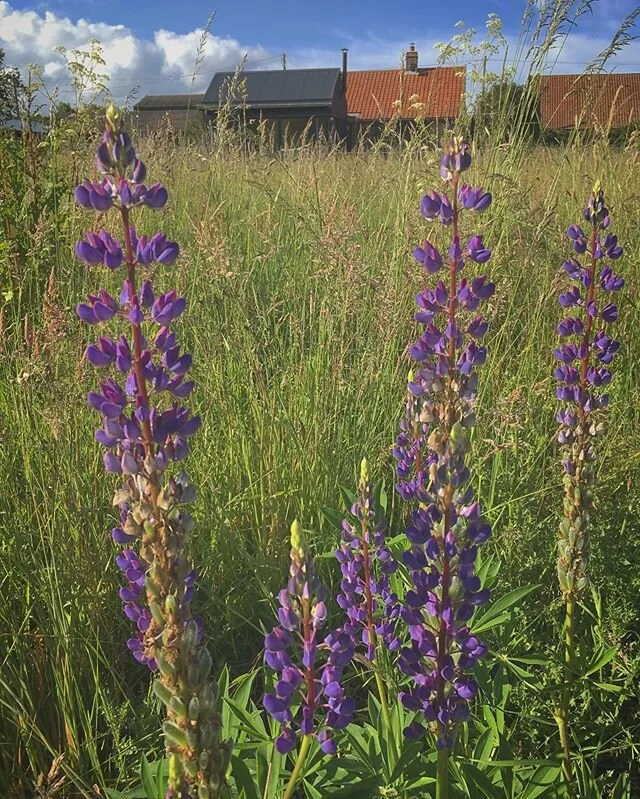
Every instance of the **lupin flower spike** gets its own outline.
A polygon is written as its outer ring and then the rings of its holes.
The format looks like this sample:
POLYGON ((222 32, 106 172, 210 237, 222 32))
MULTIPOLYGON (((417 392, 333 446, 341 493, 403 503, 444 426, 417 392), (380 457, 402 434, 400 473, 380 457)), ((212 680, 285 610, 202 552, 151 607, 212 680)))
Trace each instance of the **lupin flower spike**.
POLYGON ((624 287, 624 279, 614 271, 609 262, 617 260, 624 253, 615 236, 609 232, 610 219, 602 188, 597 181, 582 217, 588 226, 586 231, 579 225, 571 225, 566 233, 578 258, 569 258, 562 267, 573 282, 573 287, 559 295, 559 304, 571 314, 560 321, 556 330, 563 342, 553 351, 558 362, 554 374, 558 381, 557 396, 564 406, 556 413, 559 424, 558 440, 562 448, 564 475, 564 512, 558 535, 557 575, 565 609, 563 636, 564 642, 564 683, 560 699, 554 710, 563 751, 563 773, 570 790, 573 783, 569 728, 570 686, 574 679, 576 605, 588 583, 589 532, 593 499, 597 439, 604 431, 600 413, 610 403, 606 388, 613 378, 610 366, 621 343, 609 335, 609 327, 618 317, 617 305, 606 296, 624 287))
POLYGON ((364 646, 364 657, 374 663, 378 638, 392 651, 396 651, 400 645, 396 630, 396 622, 399 612, 398 598, 390 588, 389 577, 397 568, 397 564, 385 543, 387 524, 385 520, 376 518, 376 508, 369 476, 367 460, 362 459, 358 499, 351 509, 354 523, 345 518, 342 524, 342 544, 335 554, 342 571, 341 592, 337 598, 337 603, 345 612, 348 619, 343 628, 352 638, 355 647, 364 646))
MULTIPOLYGON (((414 250, 414 256, 429 274, 437 274, 448 260, 448 279, 418 293, 416 319, 425 329, 408 351, 417 368, 409 376, 407 410, 394 451, 397 461, 398 491, 403 499, 417 503, 406 533, 412 546, 403 556, 414 586, 407 593, 400 615, 408 627, 411 643, 400 651, 399 667, 414 683, 400 698, 407 709, 421 712, 425 721, 435 730, 444 766, 438 780, 446 780, 446 757, 453 744, 456 725, 469 717, 468 703, 476 696, 479 687, 469 673, 488 648, 471 633, 468 623, 476 607, 489 599, 474 570, 479 545, 491 535, 472 490, 466 457, 470 449, 469 430, 476 423, 474 410, 477 388, 477 367, 484 363, 487 351, 481 342, 488 322, 478 313, 479 305, 493 295, 496 286, 484 276, 460 276, 466 261, 484 264, 491 255, 479 234, 462 244, 458 220, 463 209, 482 211, 490 205, 491 194, 461 183, 461 174, 470 167, 471 157, 466 144, 457 137, 441 158, 441 175, 450 185, 450 196, 433 191, 422 198, 421 213, 428 221, 439 221, 451 229, 451 244, 446 259, 429 240, 414 250)), ((419 737, 426 730, 418 720, 405 729, 407 737, 419 737)))
POLYGON ((118 300, 102 289, 76 308, 79 318, 93 326, 117 320, 121 328, 114 337, 102 335, 86 349, 86 359, 96 368, 113 370, 88 397, 89 406, 100 413, 103 426, 96 431, 96 439, 105 448, 104 463, 107 472, 121 474, 123 482, 113 498, 120 511, 120 525, 111 532, 115 542, 124 547, 116 560, 128 583, 120 591, 125 613, 136 625, 136 634, 127 643, 135 658, 157 673, 153 688, 167 710, 163 727, 169 760, 168 799, 215 799, 221 795, 229 754, 228 746, 220 742, 220 718, 214 709, 218 687, 210 675, 211 657, 203 644, 201 624, 191 613, 190 602, 196 577, 185 550, 193 523, 183 504, 194 500, 195 492, 183 472, 170 477, 171 466, 188 455, 188 438, 198 430, 201 420, 180 403, 194 387, 186 377, 192 355, 181 353, 172 325, 187 305, 173 290, 157 296, 148 275, 140 284, 139 267, 155 263, 169 265, 178 256, 178 245, 167 241, 163 233, 138 238, 130 222, 130 212, 135 206, 162 207, 167 199, 166 189, 158 183, 148 189, 143 183, 147 168, 137 157, 129 136, 123 129, 120 113, 112 106, 107 111, 106 129, 95 162, 104 176, 98 184, 85 180, 75 191, 79 205, 103 212, 116 207, 122 223, 122 243, 104 229, 76 245, 76 256, 91 265, 101 264, 114 273, 124 266, 125 272, 118 300))
POLYGON ((556 417, 560 425, 558 440, 562 447, 565 491, 564 516, 560 526, 558 546, 558 580, 563 596, 579 599, 588 582, 587 565, 589 550, 588 535, 595 473, 593 464, 596 456, 596 438, 604 432, 599 412, 608 405, 609 399, 606 389, 612 378, 610 366, 621 343, 609 335, 609 326, 617 320, 617 306, 606 297, 624 287, 624 279, 613 271, 609 261, 617 260, 624 253, 615 236, 609 232, 610 219, 600 184, 596 183, 583 217, 589 226, 586 232, 578 225, 569 226, 567 235, 576 254, 584 259, 569 258, 562 267, 574 284, 572 288, 560 294, 558 303, 571 314, 561 320, 557 329, 562 342, 553 352, 558 362, 554 374, 558 381, 557 396, 563 404, 556 417))
POLYGON ((265 710, 281 725, 276 747, 283 754, 295 748, 301 734, 306 753, 311 736, 315 736, 325 754, 335 754, 336 748, 331 731, 344 728, 351 722, 355 709, 354 699, 346 698, 340 681, 343 669, 353 657, 353 644, 350 636, 341 630, 330 632, 322 641, 319 634, 326 621, 327 609, 325 604, 326 590, 315 574, 313 563, 299 521, 294 521, 291 527, 290 576, 287 587, 281 590, 278 597, 280 607, 278 611, 279 623, 265 638, 265 664, 279 674, 274 693, 267 693, 263 699, 265 710))

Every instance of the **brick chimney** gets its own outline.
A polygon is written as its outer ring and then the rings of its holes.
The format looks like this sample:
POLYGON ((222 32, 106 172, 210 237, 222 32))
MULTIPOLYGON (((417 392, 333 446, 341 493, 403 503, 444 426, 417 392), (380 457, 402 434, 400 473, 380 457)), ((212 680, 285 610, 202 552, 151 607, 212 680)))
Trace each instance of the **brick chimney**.
POLYGON ((342 88, 344 93, 346 94, 347 88, 347 60, 348 48, 342 48, 342 88))
POLYGON ((418 52, 415 47, 415 43, 410 43, 409 48, 405 53, 405 71, 410 72, 417 72, 418 68, 418 52))

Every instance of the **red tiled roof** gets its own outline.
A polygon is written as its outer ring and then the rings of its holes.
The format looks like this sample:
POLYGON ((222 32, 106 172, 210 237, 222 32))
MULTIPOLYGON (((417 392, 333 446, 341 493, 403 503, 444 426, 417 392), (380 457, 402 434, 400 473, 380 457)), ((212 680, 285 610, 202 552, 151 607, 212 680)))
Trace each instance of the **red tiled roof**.
POLYGON ((595 124, 616 127, 625 125, 632 121, 640 119, 640 73, 630 73, 624 74, 612 73, 592 75, 552 75, 540 77, 540 121, 544 127, 559 129, 577 126, 582 128, 591 127, 595 124))
POLYGON ((415 118, 421 116, 432 118, 455 118, 460 113, 462 96, 465 88, 465 67, 434 67, 422 69, 414 73, 401 70, 368 70, 347 72, 347 108, 349 114, 359 114, 363 120, 384 120, 392 118, 415 118))

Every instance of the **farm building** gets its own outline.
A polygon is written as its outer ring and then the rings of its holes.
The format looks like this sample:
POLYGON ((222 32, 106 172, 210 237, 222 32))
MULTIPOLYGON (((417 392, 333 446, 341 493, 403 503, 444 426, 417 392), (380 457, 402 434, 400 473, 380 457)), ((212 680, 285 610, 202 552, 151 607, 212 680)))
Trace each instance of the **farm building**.
POLYGON ((222 108, 240 110, 247 126, 277 149, 299 143, 304 135, 309 139, 335 141, 345 139, 348 133, 347 110, 345 95, 346 57, 345 51, 342 71, 337 68, 250 71, 238 73, 220 72, 214 75, 201 104, 207 120, 213 124, 222 108))
POLYGON ((571 75, 559 74, 538 77, 539 85, 539 119, 543 130, 560 130, 572 128, 618 128, 640 122, 640 73, 612 73, 606 74, 571 75))
POLYGON ((374 141, 389 122, 394 121, 399 127, 403 135, 408 136, 418 119, 432 123, 439 139, 445 129, 452 126, 461 111, 465 86, 465 67, 418 67, 418 54, 412 43, 405 55, 404 69, 369 70, 355 71, 349 74, 347 89, 347 106, 350 115, 357 116, 361 133, 366 140, 374 141))
POLYGON ((342 68, 329 68, 227 72, 215 73, 204 95, 147 95, 134 106, 134 116, 139 128, 155 128, 168 121, 173 129, 180 131, 193 121, 202 120, 213 125, 221 111, 230 110, 230 119, 237 122, 241 113, 243 123, 276 150, 298 144, 304 134, 308 140, 343 141, 349 150, 361 134, 369 141, 375 140, 390 121, 396 122, 407 137, 418 119, 432 122, 438 134, 451 125, 460 112, 465 88, 465 67, 419 67, 416 47, 411 44, 405 56, 405 69, 347 71, 347 51, 343 49, 342 68))
POLYGON ((134 105, 132 116, 133 124, 140 130, 158 129, 163 126, 169 126, 174 132, 182 132, 196 126, 202 128, 203 113, 199 106, 203 98, 203 94, 181 94, 179 95, 147 95, 134 105))

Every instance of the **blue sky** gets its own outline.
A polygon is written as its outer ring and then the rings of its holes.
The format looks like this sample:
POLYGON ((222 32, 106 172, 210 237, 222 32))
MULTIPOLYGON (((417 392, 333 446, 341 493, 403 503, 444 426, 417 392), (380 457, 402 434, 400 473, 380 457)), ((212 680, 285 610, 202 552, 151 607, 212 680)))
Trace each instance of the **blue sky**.
MULTIPOLYGON (((455 24, 459 19, 483 33, 488 13, 495 13, 502 19, 507 40, 513 51, 526 1, 522 0, 460 0, 454 2, 403 0, 325 0, 316 3, 305 0, 215 0, 216 14, 200 74, 194 85, 191 79, 198 41, 212 8, 206 0, 179 2, 164 0, 57 0, 33 3, 22 0, 0 0, 0 46, 6 50, 8 63, 21 67, 33 61, 44 65, 47 82, 65 87, 66 78, 61 58, 54 51, 55 45, 84 48, 92 37, 101 41, 116 96, 137 85, 143 94, 200 89, 216 69, 233 68, 246 53, 249 68, 279 68, 279 54, 285 50, 290 67, 331 66, 340 64, 340 48, 348 46, 351 69, 397 67, 403 49, 413 40, 418 46, 421 65, 434 65, 437 55, 433 43, 449 39, 456 32, 455 24)), ((637 6, 637 0, 593 0, 593 13, 584 15, 567 40, 554 71, 577 72, 607 44, 620 21, 637 6)), ((622 71, 640 71, 640 41, 634 41, 617 60, 616 68, 622 71)), ((550 0, 536 0, 540 5, 550 0)))

